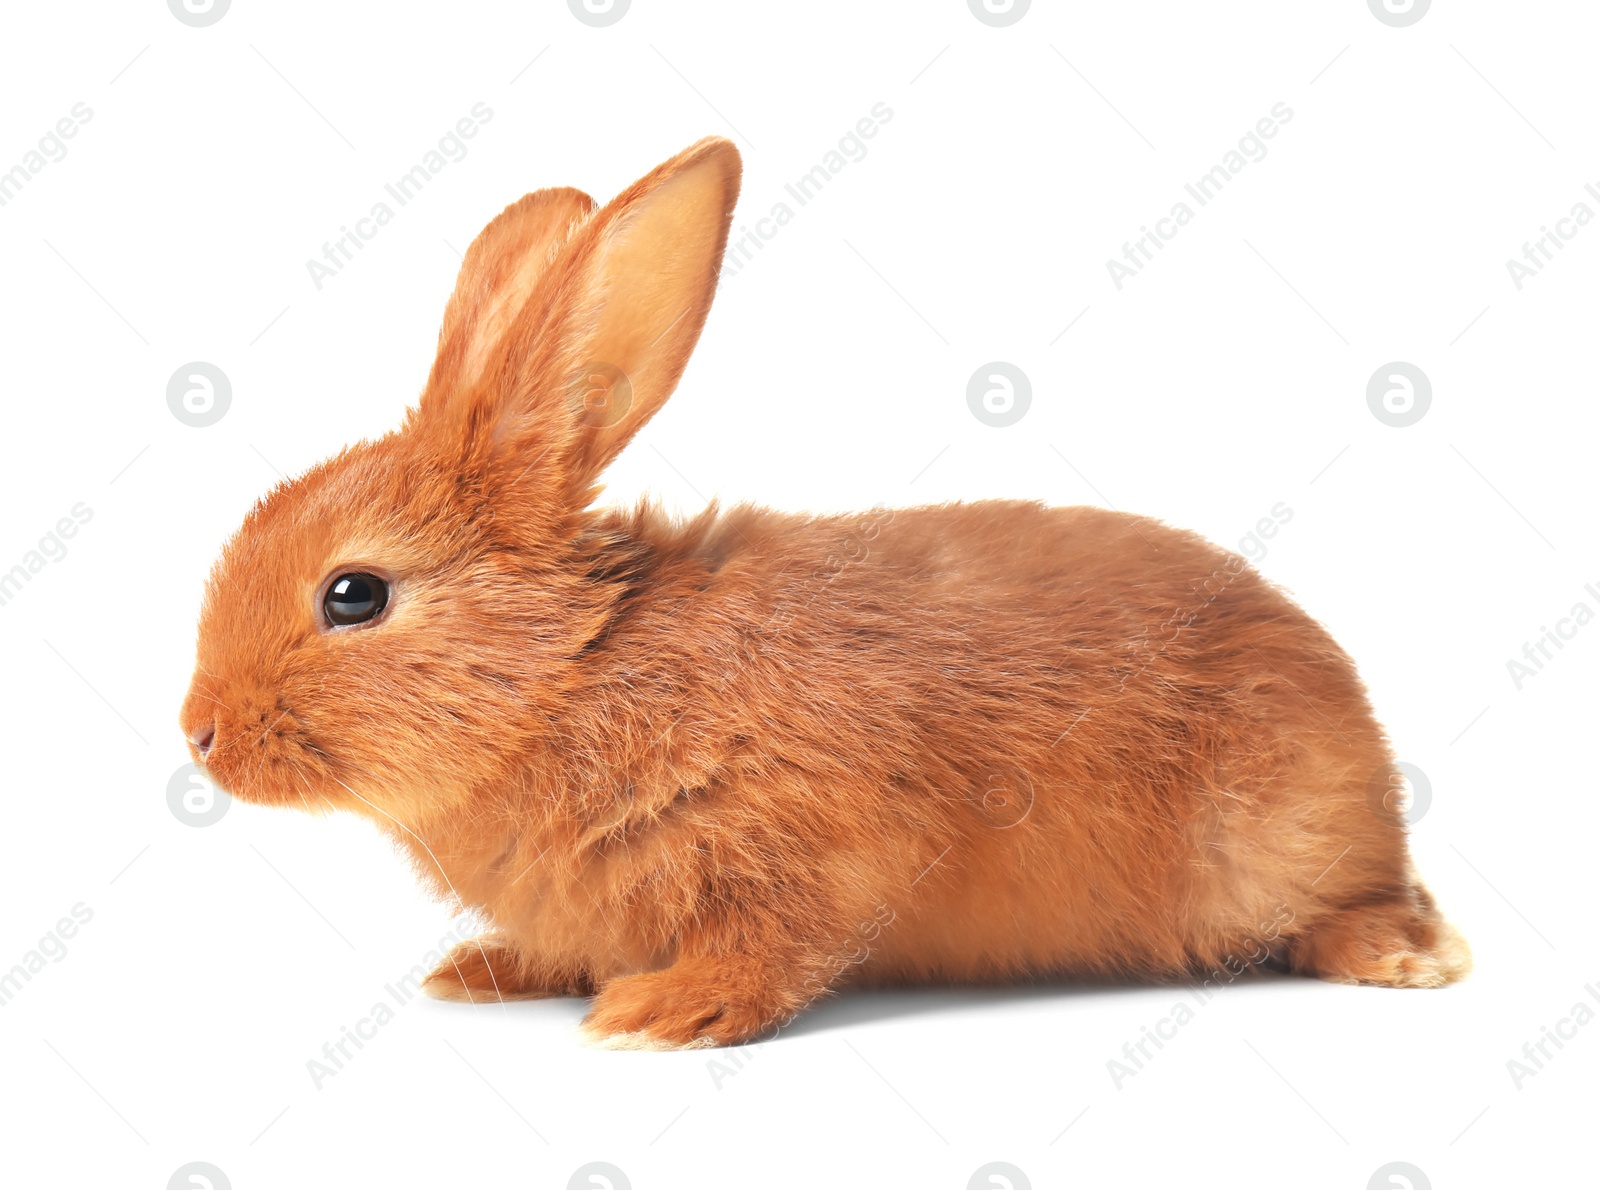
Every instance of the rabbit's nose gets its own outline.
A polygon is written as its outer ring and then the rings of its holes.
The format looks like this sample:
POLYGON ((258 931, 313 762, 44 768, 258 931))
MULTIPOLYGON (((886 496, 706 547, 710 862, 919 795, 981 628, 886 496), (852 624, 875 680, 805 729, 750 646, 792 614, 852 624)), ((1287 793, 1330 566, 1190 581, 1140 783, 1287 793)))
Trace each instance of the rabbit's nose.
POLYGON ((215 736, 215 722, 211 721, 198 728, 190 737, 190 741, 201 756, 206 756, 211 749, 215 736))

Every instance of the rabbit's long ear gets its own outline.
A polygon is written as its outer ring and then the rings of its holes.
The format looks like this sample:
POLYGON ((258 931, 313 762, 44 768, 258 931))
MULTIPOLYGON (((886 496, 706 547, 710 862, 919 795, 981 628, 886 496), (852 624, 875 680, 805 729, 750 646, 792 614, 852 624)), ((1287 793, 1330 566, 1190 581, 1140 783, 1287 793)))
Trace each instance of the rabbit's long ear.
MULTIPOLYGON (((517 477, 582 505, 592 496, 596 475, 672 394, 700 334, 714 293, 741 176, 740 156, 731 141, 708 137, 655 169, 575 228, 548 266, 539 270, 517 313, 505 328, 477 326, 462 357, 474 365, 459 372, 473 391, 446 400, 452 437, 463 434, 479 457, 517 477)), ((497 257, 478 266, 488 275, 527 278, 527 265, 497 257)), ((496 237, 484 254, 525 251, 510 237, 496 237)), ((431 390, 447 361, 443 350, 431 390)))
POLYGON ((533 191, 511 205, 485 227, 468 248, 444 314, 437 355, 422 402, 424 416, 473 401, 475 386, 502 357, 500 342, 525 311, 538 283, 576 228, 594 212, 596 204, 586 193, 568 187, 533 191))
MULTIPOLYGON (((581 492, 673 393, 698 340, 713 299, 741 178, 741 158, 731 140, 708 137, 657 168, 611 202, 576 234, 563 253, 562 293, 554 299, 543 331, 550 350, 546 358, 531 360, 525 382, 563 397, 575 433, 566 460, 568 482, 581 492)), ((534 417, 550 416, 550 409, 536 409, 534 417)))

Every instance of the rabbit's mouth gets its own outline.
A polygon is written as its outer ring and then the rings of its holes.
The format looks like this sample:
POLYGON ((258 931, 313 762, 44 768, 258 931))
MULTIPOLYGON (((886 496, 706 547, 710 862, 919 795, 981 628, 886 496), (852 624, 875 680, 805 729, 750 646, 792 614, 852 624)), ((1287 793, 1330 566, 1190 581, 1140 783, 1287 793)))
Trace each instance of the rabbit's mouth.
POLYGON ((329 800, 322 791, 329 787, 326 755, 307 738, 291 706, 283 703, 248 700, 236 708, 197 681, 184 705, 182 722, 193 759, 212 779, 236 799, 257 804, 298 806, 311 811, 329 808, 329 800))

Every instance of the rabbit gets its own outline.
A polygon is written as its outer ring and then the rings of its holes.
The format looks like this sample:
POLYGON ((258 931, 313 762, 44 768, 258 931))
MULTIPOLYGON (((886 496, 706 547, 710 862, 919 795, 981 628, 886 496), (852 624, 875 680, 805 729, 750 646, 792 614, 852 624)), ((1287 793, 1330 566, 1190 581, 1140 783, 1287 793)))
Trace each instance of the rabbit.
POLYGON ((1393 753, 1351 661, 1319 624, 1237 555, 1157 520, 1100 509, 1003 500, 812 516, 741 505, 675 517, 654 504, 598 506, 599 475, 674 391, 708 315, 742 175, 733 143, 709 137, 662 164, 602 208, 574 188, 533 191, 491 221, 465 255, 424 390, 397 430, 350 447, 262 498, 219 557, 203 595, 195 673, 179 719, 196 764, 242 802, 363 814, 393 839, 434 894, 480 912, 486 932, 448 954, 424 982, 433 997, 476 1002, 568 995, 593 997, 580 1029, 591 1043, 628 1049, 730 1045, 769 1037, 815 1001, 850 986, 1040 980, 1207 981, 1267 967, 1348 983, 1435 988, 1465 976, 1471 955, 1411 866, 1393 753))

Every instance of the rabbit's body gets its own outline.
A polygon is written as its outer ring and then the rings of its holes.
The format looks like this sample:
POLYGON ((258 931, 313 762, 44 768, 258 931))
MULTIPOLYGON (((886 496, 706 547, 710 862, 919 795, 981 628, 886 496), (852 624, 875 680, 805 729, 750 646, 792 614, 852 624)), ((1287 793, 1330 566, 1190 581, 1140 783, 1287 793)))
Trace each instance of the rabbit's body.
POLYGON ((597 1037, 656 1045, 748 1041, 831 989, 856 981, 995 980, 1041 975, 1229 978, 1266 961, 1332 979, 1433 986, 1465 973, 1467 953, 1412 873, 1390 788, 1393 760, 1350 661, 1317 624, 1235 555, 1154 521, 1100 510, 1003 501, 811 518, 742 506, 677 522, 653 509, 591 510, 594 476, 670 393, 705 316, 737 183, 737 157, 726 142, 703 142, 599 211, 577 191, 542 191, 507 209, 469 251, 427 392, 401 431, 349 451, 268 497, 223 556, 202 620, 200 665, 183 718, 198 760, 246 800, 355 809, 393 834, 440 893, 484 910, 492 931, 453 953, 427 982, 433 994, 463 999, 595 992, 588 1028, 597 1037), (594 416, 593 384, 615 403, 594 416))
MULTIPOLYGON (((482 790, 474 800, 499 826, 476 821, 457 843, 448 824, 416 860, 425 875, 437 860, 469 902, 485 905, 512 951, 538 957, 538 971, 503 970, 504 995, 549 978, 576 989, 673 964, 687 936, 724 927, 725 906, 738 904, 742 942, 784 968, 772 1020, 823 988, 855 980, 991 980, 1033 975, 1234 978, 1252 963, 1299 958, 1309 969, 1314 931, 1387 894, 1401 918, 1427 930, 1433 915, 1407 876, 1402 834, 1371 790, 1386 787, 1391 759, 1350 662, 1320 627, 1234 555, 1161 523, 1093 509, 996 502, 803 519, 741 507, 674 527, 648 510, 599 518, 624 598, 586 658, 587 681, 553 729, 550 748, 509 786, 482 790)), ((1407 978, 1435 981, 1442 973, 1419 949, 1407 978)))

